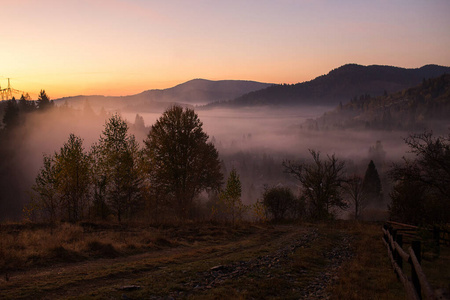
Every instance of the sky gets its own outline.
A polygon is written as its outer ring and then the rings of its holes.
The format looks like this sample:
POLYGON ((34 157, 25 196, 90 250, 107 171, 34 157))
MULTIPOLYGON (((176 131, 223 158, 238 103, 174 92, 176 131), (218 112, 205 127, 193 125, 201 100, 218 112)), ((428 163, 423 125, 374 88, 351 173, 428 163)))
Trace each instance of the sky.
POLYGON ((77 95, 129 95, 152 89, 168 88, 195 78, 215 80, 250 80, 272 83, 295 83, 307 81, 347 63, 390 65, 409 68, 417 68, 427 64, 450 65, 450 0, 339 0, 238 0, 215 1, 199 0, 186 1, 120 0, 0 0, 2 12, 2 25, 0 29, 0 87, 7 88, 7 78, 11 78, 11 87, 28 92, 34 100, 43 88, 52 99, 77 95))

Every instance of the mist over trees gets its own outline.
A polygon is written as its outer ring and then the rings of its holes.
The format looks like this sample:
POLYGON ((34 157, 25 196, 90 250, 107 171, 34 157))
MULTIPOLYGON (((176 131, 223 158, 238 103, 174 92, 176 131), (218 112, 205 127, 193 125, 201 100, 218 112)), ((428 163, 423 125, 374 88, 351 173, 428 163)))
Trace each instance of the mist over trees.
POLYGON ((409 146, 412 158, 404 158, 402 163, 395 163, 390 171, 390 175, 395 183, 391 196, 392 201, 389 207, 391 217, 395 220, 421 225, 426 224, 444 224, 450 222, 450 133, 446 136, 434 136, 432 132, 425 132, 418 134, 413 134, 406 138, 405 143, 409 146))
POLYGON ((128 124, 116 113, 107 121, 98 142, 93 145, 89 153, 85 152, 80 138, 72 134, 62 148, 52 156, 44 155, 43 161, 44 165, 35 180, 33 202, 26 208, 30 219, 39 215, 52 222, 57 220, 78 221, 85 218, 106 218, 110 212, 119 222, 143 216, 142 208, 146 207, 153 211, 152 206, 158 204, 166 208, 166 216, 183 220, 190 218, 194 200, 204 189, 218 190, 222 182, 222 175, 217 151, 213 145, 207 141, 209 137, 202 131, 202 124, 193 110, 173 106, 151 128, 143 149, 140 148, 133 135, 128 133, 128 124), (156 203, 154 197, 162 196, 158 199, 156 203), (173 214, 167 214, 171 209, 173 214))
MULTIPOLYGON (((0 198, 1 218, 19 219, 21 208, 30 219, 54 222, 61 220, 75 222, 82 220, 146 220, 157 223, 185 220, 218 220, 233 223, 243 220, 280 220, 305 218, 315 220, 337 218, 369 219, 374 212, 385 210, 388 200, 391 219, 417 224, 446 221, 446 211, 445 184, 435 182, 449 178, 444 171, 438 171, 439 177, 430 180, 437 165, 420 162, 421 153, 414 161, 409 155, 401 164, 397 159, 408 148, 413 152, 426 153, 419 145, 436 143, 434 137, 420 138, 411 136, 405 147, 399 140, 400 133, 332 130, 328 132, 304 130, 295 124, 295 112, 287 122, 283 110, 250 110, 201 113, 202 119, 206 114, 208 132, 220 133, 235 129, 234 134, 209 137, 203 130, 203 124, 192 109, 175 106, 164 112, 151 127, 146 127, 144 121, 149 119, 147 114, 136 114, 132 125, 118 114, 112 115, 102 110, 97 114, 87 101, 79 111, 67 105, 54 106, 45 91, 41 91, 38 101, 30 101, 28 96, 0 103, 0 110, 3 126, 0 131, 1 147, 0 198), (387 177, 387 171, 393 161, 395 166, 387 177), (242 117, 252 127, 243 127, 242 117), (223 174, 230 174, 224 186, 223 174), (30 158, 39 156, 38 164, 30 158), (63 136, 58 127, 66 128, 63 136)), ((445 97, 437 80, 424 80, 422 84, 431 93, 435 90, 437 97, 445 97)), ((439 143, 433 149, 448 148, 448 137, 438 137, 439 143)), ((421 109, 426 106, 411 105, 411 109, 421 109)), ((415 92, 408 92, 404 95, 414 96, 415 92)), ((372 101, 369 95, 362 100, 372 101)), ((380 97, 392 97, 391 93, 380 97)), ((346 103, 340 108, 345 111, 346 103)))

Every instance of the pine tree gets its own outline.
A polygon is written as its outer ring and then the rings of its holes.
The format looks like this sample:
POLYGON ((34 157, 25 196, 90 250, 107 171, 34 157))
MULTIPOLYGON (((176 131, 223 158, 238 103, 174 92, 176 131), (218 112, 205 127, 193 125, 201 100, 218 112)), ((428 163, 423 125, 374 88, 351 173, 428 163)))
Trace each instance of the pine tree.
POLYGON ((9 130, 15 127, 19 124, 19 107, 15 98, 12 99, 7 102, 3 118, 3 122, 6 129, 9 130))
POLYGON ((363 191, 369 203, 373 203, 378 204, 382 201, 382 190, 380 178, 373 160, 371 160, 367 168, 363 181, 363 191))
POLYGON ((53 103, 47 95, 45 91, 46 90, 41 90, 39 95, 38 98, 37 103, 38 109, 42 111, 43 110, 47 109, 53 106, 53 103))
POLYGON ((229 175, 226 186, 225 190, 221 192, 220 198, 225 205, 227 212, 231 217, 232 223, 234 225, 236 220, 240 215, 243 209, 243 205, 241 199, 242 190, 241 183, 239 176, 234 168, 233 168, 229 175))

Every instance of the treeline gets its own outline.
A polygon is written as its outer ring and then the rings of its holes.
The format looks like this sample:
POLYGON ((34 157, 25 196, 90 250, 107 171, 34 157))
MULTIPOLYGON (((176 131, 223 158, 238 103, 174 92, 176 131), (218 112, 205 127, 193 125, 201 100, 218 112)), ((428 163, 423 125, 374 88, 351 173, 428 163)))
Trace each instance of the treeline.
MULTIPOLYGON (((318 151, 310 150, 310 160, 299 157, 299 161, 285 160, 283 164, 269 155, 258 157, 243 153, 228 155, 226 162, 220 159, 217 149, 202 128, 202 124, 194 110, 175 107, 168 109, 150 129, 145 127, 142 117, 137 116, 134 126, 147 131, 144 144, 140 145, 132 133, 131 126, 118 115, 112 115, 106 122, 100 137, 89 149, 85 148, 83 138, 71 133, 65 143, 54 153, 43 157, 42 165, 32 187, 32 200, 24 208, 25 216, 31 220, 61 221, 100 220, 147 220, 151 222, 171 222, 181 220, 210 219, 234 222, 249 218, 262 220, 309 219, 317 220, 334 218, 342 210, 349 210, 355 219, 360 219, 367 207, 374 206, 382 207, 387 193, 391 196, 389 211, 393 220, 416 224, 442 223, 449 222, 450 150, 450 137, 435 137, 429 132, 411 136, 405 141, 415 156, 391 167, 389 175, 394 187, 392 192, 382 184, 375 163, 382 161, 385 154, 380 142, 370 149, 370 154, 373 159, 367 166, 365 174, 356 170, 351 161, 343 161, 334 155, 324 155, 318 151), (292 175, 296 184, 290 184, 286 174, 292 175), (263 189, 256 185, 264 182, 271 183, 263 189), (231 164, 230 173, 225 166, 231 164), (249 200, 244 205, 243 198, 249 200)), ((19 124, 26 113, 23 103, 17 115, 10 109, 4 116, 18 116, 18 123, 9 122, 15 118, 6 118, 1 138, 19 124)), ((2 178, 11 177, 11 181, 2 181, 1 198, 6 192, 15 193, 5 183, 17 180, 11 168, 4 169, 9 156, 2 156, 2 178)), ((30 112, 46 111, 52 105, 50 100, 47 105, 29 101, 30 112)), ((11 155, 17 145, 12 143, 10 151, 4 151, 6 144, 2 143, 1 153, 11 155)))
POLYGON ((382 96, 372 97, 368 94, 353 97, 348 103, 341 104, 334 110, 325 114, 321 117, 315 120, 310 120, 305 124, 305 128, 320 130, 354 128, 365 129, 388 130, 413 130, 433 127, 434 123, 444 120, 448 120, 450 113, 450 76, 446 74, 435 78, 424 79, 422 83, 416 87, 407 89, 400 92, 389 94, 385 91, 382 96))
POLYGON ((2 117, 3 125, 4 130, 10 130, 24 123, 26 115, 33 112, 38 111, 44 111, 54 106, 54 103, 50 99, 46 93, 45 90, 41 90, 37 101, 32 101, 29 94, 22 94, 20 99, 16 100, 14 97, 10 100, 3 102, 0 111, 2 117))
POLYGON ((448 224, 450 221, 450 132, 445 136, 435 136, 430 132, 426 132, 419 134, 411 134, 405 141, 409 147, 412 154, 411 158, 404 158, 402 163, 395 163, 391 169, 390 175, 395 184, 391 194, 391 202, 389 209, 392 220, 417 225, 442 224, 448 224))
POLYGON ((145 141, 145 145, 141 148, 133 135, 129 133, 129 126, 118 114, 114 115, 108 120, 98 141, 87 152, 84 148, 82 138, 71 134, 60 150, 51 155, 44 156, 43 165, 33 185, 33 200, 26 208, 29 218, 45 218, 52 222, 59 220, 77 221, 89 218, 108 219, 111 214, 119 221, 142 217, 151 218, 159 222, 161 217, 168 219, 186 219, 191 216, 195 198, 204 190, 219 190, 223 178, 220 168, 217 149, 208 141, 208 136, 202 131, 202 124, 193 110, 174 106, 165 112, 151 128, 145 141))

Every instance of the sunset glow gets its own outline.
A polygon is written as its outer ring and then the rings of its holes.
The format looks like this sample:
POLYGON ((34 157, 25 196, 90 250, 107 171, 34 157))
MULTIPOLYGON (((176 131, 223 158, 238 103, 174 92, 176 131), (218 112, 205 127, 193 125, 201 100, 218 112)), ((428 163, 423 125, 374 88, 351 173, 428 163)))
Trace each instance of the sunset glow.
POLYGON ((167 88, 194 78, 251 80, 274 83, 296 83, 312 79, 346 63, 393 65, 401 67, 416 68, 428 64, 450 65, 450 2, 446 0, 419 1, 413 0, 389 1, 325 1, 293 0, 271 1, 185 1, 63 0, 19 0, 2 3, 3 25, 1 29, 0 86, 5 88, 9 77, 14 88, 28 92, 35 99, 40 89, 45 89, 51 98, 83 94, 122 95, 136 94, 148 89, 167 88))

